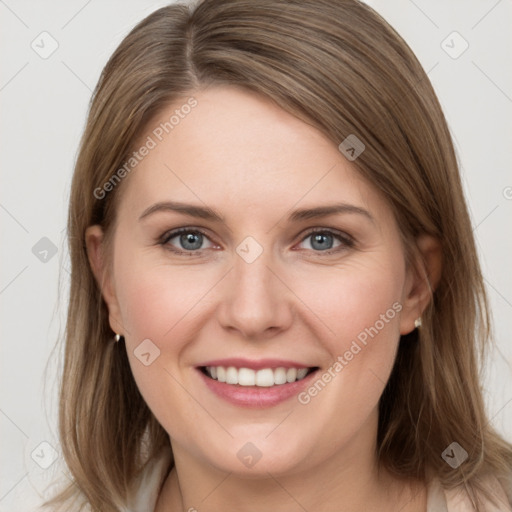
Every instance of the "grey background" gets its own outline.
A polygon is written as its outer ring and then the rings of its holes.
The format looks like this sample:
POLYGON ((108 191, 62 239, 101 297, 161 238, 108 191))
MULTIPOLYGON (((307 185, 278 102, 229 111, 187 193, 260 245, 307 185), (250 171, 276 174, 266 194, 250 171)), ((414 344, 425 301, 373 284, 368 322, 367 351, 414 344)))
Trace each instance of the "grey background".
MULTIPOLYGON (((91 92, 108 57, 134 24, 157 8, 170 2, 146 1, 53 0, 44 2, 21 0, 0 0, 0 56, 1 152, 2 158, 0 200, 1 257, 0 278, 1 331, 0 362, 0 510, 32 510, 38 494, 62 469, 56 430, 56 397, 59 366, 58 353, 52 353, 57 338, 64 333, 69 269, 65 240, 66 213, 70 180, 91 92), (59 47, 48 57, 53 44, 59 47)), ((512 186, 510 141, 512 122, 512 73, 509 50, 512 46, 512 0, 395 0, 369 2, 408 42, 428 72, 446 114, 456 145, 495 322, 496 349, 488 366, 484 389, 489 415, 496 428, 512 442, 512 274, 509 269, 512 253, 510 226, 512 206, 512 186), (469 47, 460 56, 466 40, 469 47)))

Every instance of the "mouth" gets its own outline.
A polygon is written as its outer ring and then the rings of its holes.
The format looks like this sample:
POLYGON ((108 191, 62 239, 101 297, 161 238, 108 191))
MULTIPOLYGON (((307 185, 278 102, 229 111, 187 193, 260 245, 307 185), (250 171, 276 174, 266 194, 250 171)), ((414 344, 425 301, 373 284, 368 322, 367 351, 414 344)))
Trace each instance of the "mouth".
POLYGON ((289 362, 273 362, 269 360, 257 363, 244 360, 232 360, 223 364, 219 361, 196 367, 207 389, 221 399, 239 407, 260 408, 269 408, 297 396, 312 380, 319 369, 317 366, 307 367, 300 364, 289 362))
POLYGON ((234 385, 250 387, 260 387, 265 388, 293 383, 304 379, 311 373, 317 370, 319 367, 290 367, 264 368, 257 370, 249 368, 243 367, 238 368, 234 366, 205 366, 200 368, 203 374, 213 380, 230 385, 234 385))

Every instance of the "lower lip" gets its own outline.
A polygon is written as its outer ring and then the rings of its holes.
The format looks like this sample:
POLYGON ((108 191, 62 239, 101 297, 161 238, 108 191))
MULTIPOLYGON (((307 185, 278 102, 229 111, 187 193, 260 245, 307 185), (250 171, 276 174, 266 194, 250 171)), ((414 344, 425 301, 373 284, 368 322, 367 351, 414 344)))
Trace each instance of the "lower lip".
POLYGON ((209 389, 218 396, 231 403, 238 406, 256 408, 265 408, 274 406, 298 395, 309 383, 318 370, 313 371, 301 380, 289 383, 267 387, 245 386, 226 384, 213 379, 207 376, 199 369, 197 369, 200 375, 209 389))

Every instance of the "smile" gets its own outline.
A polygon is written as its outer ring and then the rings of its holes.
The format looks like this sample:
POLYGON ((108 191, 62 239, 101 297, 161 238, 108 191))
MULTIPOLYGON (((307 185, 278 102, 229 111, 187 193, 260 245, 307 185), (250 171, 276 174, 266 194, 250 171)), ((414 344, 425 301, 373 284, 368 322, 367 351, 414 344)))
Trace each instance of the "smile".
POLYGON ((258 361, 243 359, 233 358, 206 362, 196 368, 207 389, 219 398, 239 407, 260 408, 266 408, 275 406, 296 396, 310 383, 319 369, 319 366, 307 367, 303 363, 274 359, 267 359, 258 361))
POLYGON ((296 368, 292 367, 288 368, 281 367, 275 368, 264 368, 257 370, 243 367, 239 368, 232 366, 207 366, 202 369, 207 376, 219 382, 232 385, 247 386, 266 387, 277 386, 295 382, 303 379, 315 368, 296 368))

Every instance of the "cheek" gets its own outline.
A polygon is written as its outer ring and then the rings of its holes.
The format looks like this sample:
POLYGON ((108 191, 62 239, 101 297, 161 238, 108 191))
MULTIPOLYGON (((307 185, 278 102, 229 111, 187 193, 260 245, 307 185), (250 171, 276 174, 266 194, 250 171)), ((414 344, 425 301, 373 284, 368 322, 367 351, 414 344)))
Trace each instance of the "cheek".
MULTIPOLYGON (((209 278, 210 274, 204 270, 195 272, 190 270, 163 264, 153 265, 150 258, 127 258, 119 257, 116 275, 118 282, 116 289, 118 296, 123 322, 126 328, 125 342, 131 369, 138 388, 147 404, 161 423, 167 427, 172 426, 170 430, 186 431, 186 427, 179 428, 180 422, 170 413, 176 410, 187 411, 187 419, 191 418, 198 413, 191 405, 187 395, 178 383, 184 381, 178 366, 182 353, 193 341, 201 325, 197 318, 208 306, 208 292, 216 281, 215 276, 209 278)), ((198 422, 205 419, 198 416, 198 422)))
POLYGON ((199 303, 204 304, 208 291, 216 281, 213 276, 210 280, 208 272, 197 267, 197 272, 175 266, 160 264, 156 265, 141 258, 140 261, 122 259, 118 262, 120 271, 118 275, 119 285, 116 287, 124 324, 129 337, 133 343, 149 337, 158 345, 162 344, 164 340, 172 339, 175 347, 179 347, 183 337, 173 335, 174 331, 179 331, 181 324, 189 322, 194 316, 199 303))
POLYGON ((311 403, 316 412, 327 415, 329 411, 338 410, 351 411, 350 420, 344 420, 347 424, 353 422, 353 428, 367 416, 377 403, 388 379, 393 365, 400 334, 400 319, 402 290, 405 273, 402 266, 396 263, 401 260, 380 255, 378 262, 371 258, 352 266, 325 273, 325 278, 318 274, 308 287, 304 287, 297 293, 318 317, 326 328, 322 328, 322 343, 329 353, 330 361, 326 361, 327 371, 323 368, 319 376, 321 382, 307 390, 299 401, 305 405, 311 403))
POLYGON ((145 398, 150 401, 158 380, 166 380, 170 377, 164 370, 175 373, 175 366, 181 352, 187 345, 191 336, 190 326, 194 324, 194 318, 198 310, 198 303, 207 292, 209 280, 203 271, 201 277, 197 272, 197 278, 189 271, 161 263, 155 264, 152 259, 144 256, 134 257, 135 252, 125 251, 116 262, 116 290, 125 331, 126 348, 134 376, 145 398), (150 356, 141 357, 149 352, 150 356))
POLYGON ((322 338, 323 344, 329 347, 329 352, 332 356, 341 354, 349 349, 353 340, 358 340, 363 343, 382 334, 381 338, 390 337, 396 340, 399 330, 399 314, 402 308, 401 301, 405 275, 403 265, 398 264, 401 255, 396 256, 379 253, 365 258, 361 258, 355 263, 318 271, 309 279, 296 275, 291 278, 294 283, 294 291, 308 307, 317 319, 324 325, 322 338))

